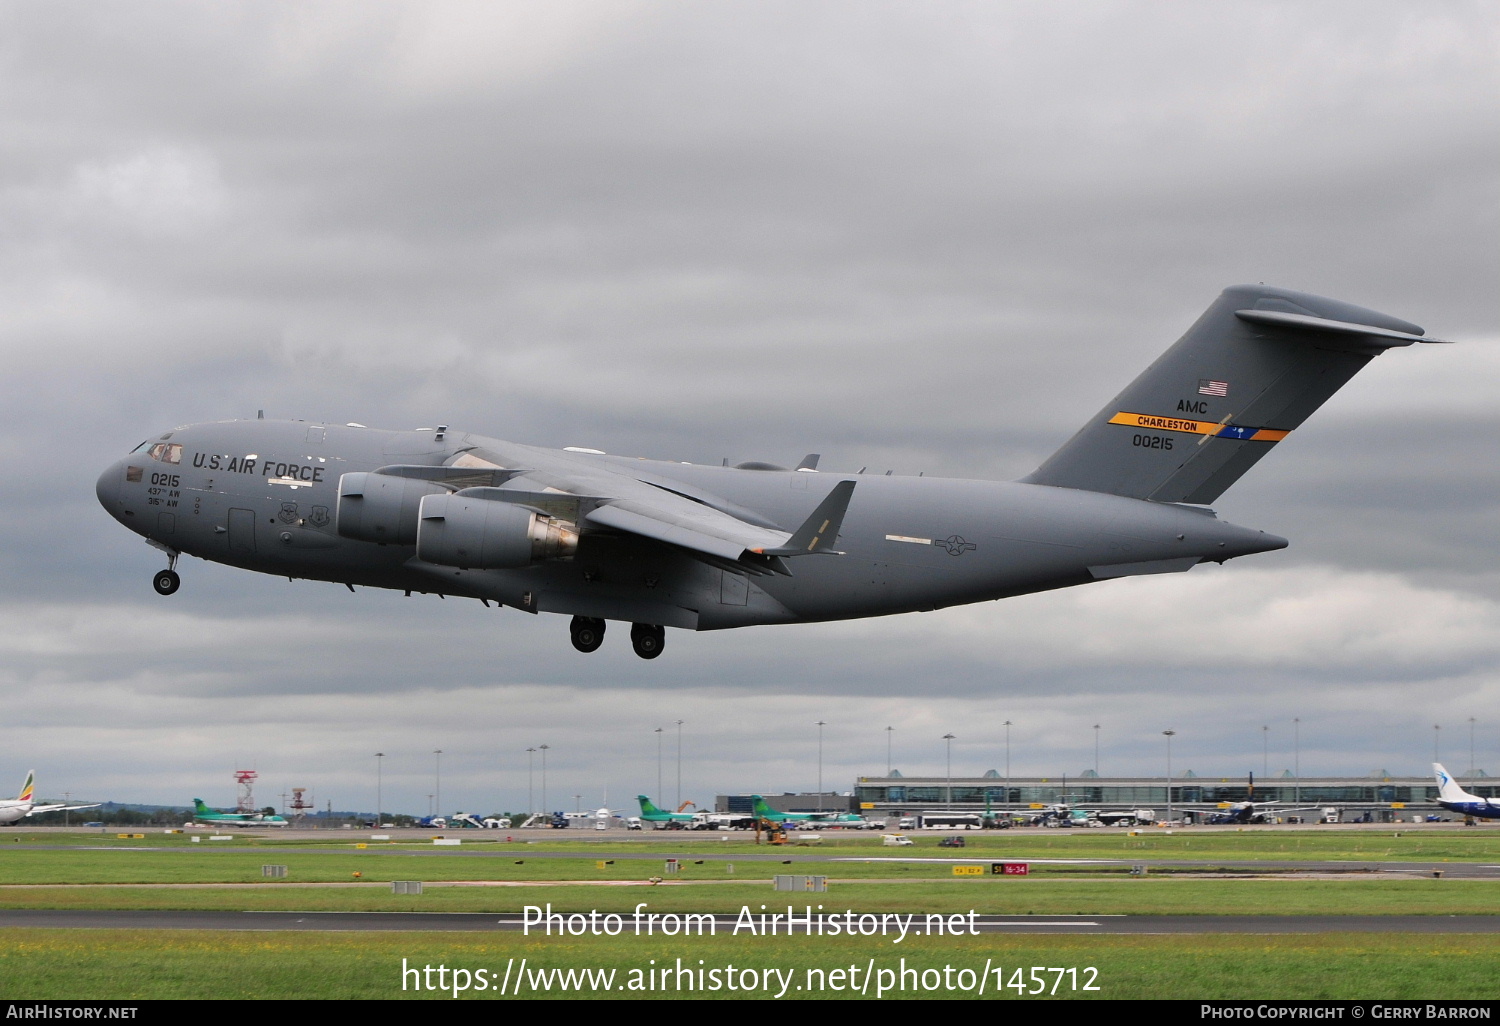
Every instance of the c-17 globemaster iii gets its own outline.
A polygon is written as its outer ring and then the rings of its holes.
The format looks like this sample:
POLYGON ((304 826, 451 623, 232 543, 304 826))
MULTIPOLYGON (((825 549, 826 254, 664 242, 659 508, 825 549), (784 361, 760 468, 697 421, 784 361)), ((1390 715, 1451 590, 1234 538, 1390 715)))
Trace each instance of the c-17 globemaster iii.
POLYGON ((857 618, 942 608, 1129 576, 1187 571, 1194 565, 1283 548, 1285 539, 1221 521, 1208 506, 1377 354, 1429 339, 1418 326, 1369 309, 1284 289, 1255 285, 1227 288, 1187 333, 1036 470, 1014 482, 818 472, 812 454, 793 470, 754 461, 729 467, 630 458, 577 449, 553 450, 493 439, 442 426, 405 432, 298 421, 231 421, 178 427, 147 440, 100 475, 96 491, 107 512, 168 555, 153 584, 165 596, 179 589, 176 562, 183 553, 268 574, 478 599, 529 612, 570 614, 573 645, 586 653, 600 647, 608 620, 630 622, 634 651, 646 659, 661 653, 666 626, 698 630, 857 618))

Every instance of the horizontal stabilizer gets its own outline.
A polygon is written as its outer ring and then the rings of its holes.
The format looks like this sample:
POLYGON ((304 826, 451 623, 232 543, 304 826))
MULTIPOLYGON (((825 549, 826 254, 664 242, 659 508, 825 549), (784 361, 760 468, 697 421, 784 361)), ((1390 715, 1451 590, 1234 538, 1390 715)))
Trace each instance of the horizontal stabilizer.
POLYGON ((1267 326, 1309 332, 1321 332, 1363 340, 1376 348, 1383 349, 1408 346, 1417 343, 1446 343, 1450 340, 1425 337, 1419 332, 1400 331, 1370 325, 1273 310, 1237 310, 1234 315, 1243 321, 1267 326))

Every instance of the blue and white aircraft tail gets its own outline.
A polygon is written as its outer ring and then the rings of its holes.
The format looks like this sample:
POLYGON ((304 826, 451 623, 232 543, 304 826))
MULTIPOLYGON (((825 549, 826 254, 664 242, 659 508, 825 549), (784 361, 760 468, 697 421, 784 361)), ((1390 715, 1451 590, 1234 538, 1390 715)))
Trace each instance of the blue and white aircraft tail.
POLYGON ((1434 762, 1433 766, 1439 790, 1436 802, 1444 809, 1467 816, 1482 818, 1500 818, 1500 801, 1471 794, 1458 785, 1441 764, 1434 762))

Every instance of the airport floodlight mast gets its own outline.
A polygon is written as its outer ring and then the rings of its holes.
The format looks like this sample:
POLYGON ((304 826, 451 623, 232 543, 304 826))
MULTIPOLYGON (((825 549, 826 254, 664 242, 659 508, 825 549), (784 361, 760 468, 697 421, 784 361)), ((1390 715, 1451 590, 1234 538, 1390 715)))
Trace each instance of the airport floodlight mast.
POLYGON ((377 805, 376 826, 379 827, 383 823, 382 796, 382 767, 384 752, 376 752, 375 757, 377 764, 377 805))
POLYGON ((441 815, 441 755, 443 754, 441 749, 434 750, 435 760, 435 791, 434 798, 436 815, 441 815))
POLYGON ((1006 793, 1005 802, 1007 807, 1011 799, 1010 794, 1011 762, 1011 733, 1012 721, 1004 720, 1006 754, 1005 761, 1006 793))
POLYGON ((818 720, 816 724, 818 728, 818 780, 817 784, 818 800, 817 810, 821 814, 823 810, 823 784, 822 773, 823 751, 823 729, 827 721, 818 720))
POLYGON ((677 733, 676 801, 677 808, 681 809, 683 802, 681 792, 682 746, 682 727, 685 721, 676 719, 677 733))
POLYGON ((547 809, 547 752, 551 746, 544 744, 537 747, 542 756, 542 782, 541 793, 543 813, 549 815, 551 810, 547 809))
POLYGON ((892 739, 894 727, 888 725, 885 729, 887 733, 887 778, 889 778, 893 769, 892 750, 892 739))
POLYGON ((1166 738, 1167 756, 1166 792, 1167 820, 1169 825, 1173 825, 1172 788, 1171 746, 1172 737, 1176 734, 1175 730, 1169 729, 1162 732, 1166 738))
POLYGON ((254 770, 235 770, 234 776, 238 786, 238 792, 236 814, 252 814, 257 811, 253 794, 253 785, 258 776, 258 772, 254 770))
POLYGON ((1294 802, 1300 805, 1300 718, 1294 717, 1294 802))
POLYGON ((534 764, 536 747, 528 747, 526 751, 528 755, 528 817, 533 815, 537 812, 534 797, 534 764))
POLYGON ((955 739, 955 735, 949 733, 942 736, 946 743, 947 761, 947 809, 952 810, 952 796, 951 781, 952 777, 951 768, 951 741, 955 739))
POLYGON ((657 737, 657 764, 657 788, 656 793, 658 801, 665 801, 663 790, 663 760, 662 737, 664 728, 658 726, 654 732, 657 737))

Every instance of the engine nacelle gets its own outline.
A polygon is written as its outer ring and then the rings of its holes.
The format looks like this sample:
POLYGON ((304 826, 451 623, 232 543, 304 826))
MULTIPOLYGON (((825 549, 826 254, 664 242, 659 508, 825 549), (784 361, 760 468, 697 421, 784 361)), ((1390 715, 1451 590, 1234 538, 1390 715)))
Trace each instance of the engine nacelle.
POLYGON ((518 504, 455 494, 429 495, 421 500, 416 542, 418 558, 428 562, 469 569, 499 569, 523 567, 543 560, 571 558, 577 548, 578 536, 571 524, 538 514, 518 504))
POLYGON ((411 545, 417 541, 420 504, 423 497, 447 491, 441 485, 428 481, 371 472, 353 472, 340 476, 336 516, 337 532, 344 537, 369 542, 411 545))

